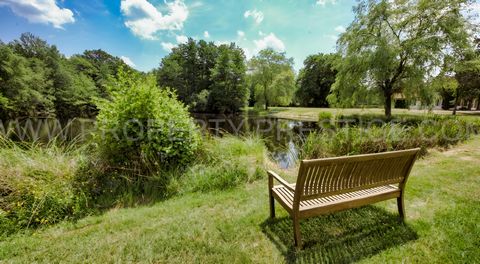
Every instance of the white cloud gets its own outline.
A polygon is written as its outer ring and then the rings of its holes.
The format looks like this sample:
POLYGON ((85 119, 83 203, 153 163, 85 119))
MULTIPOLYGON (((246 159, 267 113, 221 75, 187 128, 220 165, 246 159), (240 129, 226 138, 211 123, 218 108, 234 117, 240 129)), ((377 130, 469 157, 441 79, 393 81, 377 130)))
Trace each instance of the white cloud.
POLYGON ((255 10, 248 10, 244 13, 244 17, 247 18, 252 17, 254 20, 256 24, 260 24, 263 20, 264 18, 264 16, 262 12, 257 10, 258 9, 253 9, 255 10))
POLYGON ((62 25, 75 22, 75 19, 72 11, 66 8, 62 8, 57 5, 55 0, 0 0, 0 6, 9 6, 12 11, 17 15, 26 18, 29 22, 33 23, 37 23, 50 24, 57 28, 62 28, 62 25))
POLYGON ((210 38, 210 35, 208 31, 204 31, 204 35, 203 33, 205 39, 206 37, 207 39, 210 38))
POLYGON ((183 44, 188 42, 188 37, 183 35, 177 35, 176 38, 177 43, 179 44, 183 44))
POLYGON ((237 33, 238 37, 243 38, 245 37, 245 32, 244 32, 240 30, 238 30, 237 33))
POLYGON ((146 0, 121 0, 121 11, 125 18, 125 25, 136 35, 145 39, 156 39, 155 33, 161 30, 179 30, 183 28, 183 24, 188 17, 189 12, 183 0, 176 0, 172 2, 165 2, 167 11, 168 9, 168 14, 163 14, 154 6, 146 0))
POLYGON ((325 35, 323 36, 326 37, 331 40, 335 42, 338 40, 338 36, 336 35, 330 34, 325 35))
POLYGON ((263 49, 270 48, 271 48, 278 51, 285 51, 285 46, 283 42, 278 38, 276 37, 274 33, 270 33, 263 38, 258 40, 254 40, 254 43, 256 47, 257 52, 263 49))
POLYGON ((215 41, 214 44, 218 46, 223 45, 230 45, 231 42, 229 41, 215 41))
POLYGON ((162 42, 161 45, 164 50, 168 52, 172 52, 171 51, 175 46, 176 48, 176 45, 172 43, 168 42, 162 42))
POLYGON ((124 62, 131 67, 135 67, 136 66, 130 58, 125 56, 120 56, 120 57, 123 61, 124 62))
POLYGON ((330 3, 332 4, 336 4, 336 0, 317 0, 316 4, 318 5, 325 6, 325 5, 330 3))
POLYGON ((343 26, 340 25, 336 27, 335 28, 334 30, 339 33, 344 33, 346 30, 347 29, 343 26))

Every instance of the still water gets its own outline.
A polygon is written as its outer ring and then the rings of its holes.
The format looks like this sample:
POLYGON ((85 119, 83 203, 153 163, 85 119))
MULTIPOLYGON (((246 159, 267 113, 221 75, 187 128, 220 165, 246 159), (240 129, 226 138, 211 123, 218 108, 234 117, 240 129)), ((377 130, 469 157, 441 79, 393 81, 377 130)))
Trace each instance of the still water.
MULTIPOLYGON (((204 132, 216 136, 221 136, 229 134, 241 137, 251 135, 257 135, 263 139, 272 159, 278 163, 280 167, 285 168, 293 166, 298 159, 298 150, 297 145, 301 143, 305 136, 312 131, 318 129, 317 122, 306 122, 252 115, 228 115, 206 114, 192 114, 195 121, 204 132)), ((67 121, 62 121, 52 118, 34 118, 5 121, 0 121, 0 135, 9 135, 10 138, 21 141, 48 141, 53 139, 67 141, 77 140, 81 141, 88 137, 95 125, 95 120, 89 119, 75 119, 67 121)))
POLYGON ((215 136, 221 136, 225 134, 232 134, 238 136, 243 136, 255 134, 261 137, 264 141, 272 159, 278 163, 280 167, 287 168, 295 165, 298 159, 298 150, 297 145, 302 143, 304 139, 309 133, 318 129, 318 124, 315 122, 308 122, 253 115, 225 115, 203 114, 193 114, 198 125, 204 130, 215 136))

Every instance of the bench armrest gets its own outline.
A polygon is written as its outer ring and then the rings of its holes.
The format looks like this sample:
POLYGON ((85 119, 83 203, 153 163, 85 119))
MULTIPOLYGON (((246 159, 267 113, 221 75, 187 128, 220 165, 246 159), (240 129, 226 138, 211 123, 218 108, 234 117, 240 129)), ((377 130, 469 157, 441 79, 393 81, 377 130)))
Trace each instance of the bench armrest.
POLYGON ((295 190, 287 181, 282 178, 277 174, 274 172, 270 170, 268 171, 267 171, 269 178, 269 187, 272 188, 273 186, 273 179, 277 180, 279 183, 288 189, 293 192, 295 192, 295 190))

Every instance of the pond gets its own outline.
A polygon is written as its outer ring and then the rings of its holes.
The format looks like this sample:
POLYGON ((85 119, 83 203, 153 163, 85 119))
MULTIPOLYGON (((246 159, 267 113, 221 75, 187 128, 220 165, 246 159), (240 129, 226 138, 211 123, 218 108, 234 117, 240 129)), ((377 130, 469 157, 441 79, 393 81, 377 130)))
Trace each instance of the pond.
MULTIPOLYGON (((263 139, 271 157, 275 161, 283 168, 294 166, 298 158, 298 151, 297 144, 301 142, 309 132, 316 130, 318 126, 316 122, 307 122, 284 119, 254 115, 229 115, 207 114, 192 114, 195 121, 203 131, 215 136, 221 136, 228 134, 239 136, 257 135, 263 139)), ((71 141, 84 139, 94 127, 95 120, 89 119, 75 119, 67 121, 62 121, 52 118, 29 118, 0 122, 0 134, 5 135, 10 133, 10 137, 15 140, 24 141, 43 141, 47 142, 53 139, 71 141)))
POLYGON ((205 131, 216 136, 221 136, 225 134, 231 134, 237 136, 245 136, 254 134, 260 136, 264 141, 271 157, 274 161, 278 163, 280 167, 287 168, 294 166, 298 158, 298 151, 297 144, 301 143, 304 138, 309 133, 318 129, 318 122, 308 122, 254 115, 227 115, 205 114, 193 114, 197 124, 205 131))

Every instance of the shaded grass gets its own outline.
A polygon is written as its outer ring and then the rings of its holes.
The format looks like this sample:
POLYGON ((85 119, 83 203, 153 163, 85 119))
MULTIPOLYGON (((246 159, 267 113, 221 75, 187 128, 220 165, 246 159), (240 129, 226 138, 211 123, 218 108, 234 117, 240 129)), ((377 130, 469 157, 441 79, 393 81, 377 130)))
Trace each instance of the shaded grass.
POLYGON ((302 220, 301 231, 306 238, 303 242, 303 247, 301 251, 296 251, 292 244, 293 231, 291 218, 288 217, 265 221, 262 225, 264 233, 274 242, 285 257, 287 262, 297 263, 350 263, 376 254, 391 247, 396 247, 418 238, 414 230, 406 224, 402 223, 397 215, 375 206, 367 206, 324 216, 302 220))
POLYGON ((353 260, 370 263, 474 263, 480 261, 479 243, 480 229, 478 222, 480 218, 480 169, 479 136, 446 152, 433 151, 424 159, 418 161, 407 184, 406 195, 406 225, 395 224, 396 204, 394 200, 379 203, 373 206, 338 213, 301 222, 304 240, 308 242, 306 250, 294 255, 289 249, 293 245, 293 236, 288 245, 289 223, 286 212, 278 207, 278 220, 272 223, 266 222, 268 218, 268 197, 266 180, 257 181, 225 191, 213 191, 206 193, 190 193, 148 206, 133 208, 112 210, 103 215, 87 217, 75 223, 67 222, 30 234, 17 234, 0 241, 0 261, 17 263, 28 262, 114 263, 118 262, 169 263, 271 263, 292 262, 315 263, 322 259, 335 264, 353 260), (265 233, 271 233, 279 238, 273 238, 265 233))

